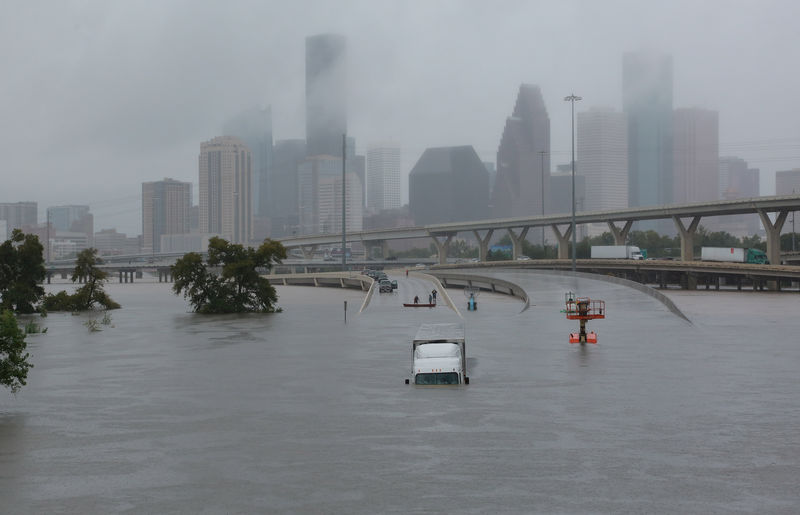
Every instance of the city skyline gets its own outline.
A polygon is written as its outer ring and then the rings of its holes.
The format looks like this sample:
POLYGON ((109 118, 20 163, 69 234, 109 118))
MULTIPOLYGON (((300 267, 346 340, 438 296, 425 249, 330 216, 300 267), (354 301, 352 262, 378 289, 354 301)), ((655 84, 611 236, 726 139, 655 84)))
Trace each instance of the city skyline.
POLYGON ((572 92, 583 97, 576 113, 597 106, 622 107, 620 55, 644 48, 673 56, 675 107, 702 107, 720 112, 720 154, 739 156, 761 171, 761 192, 774 192, 774 172, 798 167, 797 143, 800 133, 792 114, 800 110, 790 92, 799 84, 795 72, 780 63, 795 62, 800 55, 790 20, 798 8, 791 1, 730 7, 724 2, 646 6, 630 2, 612 2, 596 5, 578 2, 539 6, 513 4, 501 9, 476 2, 413 4, 347 2, 334 10, 321 2, 299 2, 263 15, 264 6, 221 8, 198 1, 188 15, 178 2, 138 9, 123 4, 91 6, 34 5, 11 10, 1 23, 4 48, 25 45, 25 58, 6 49, 0 55, 9 79, 0 106, 5 116, 2 144, 12 158, 6 165, 2 202, 37 201, 40 222, 48 205, 87 204, 93 209, 96 230, 113 227, 131 235, 140 232, 140 184, 167 176, 195 183, 197 143, 219 135, 219 127, 234 114, 253 105, 272 106, 274 140, 304 137, 304 38, 317 33, 342 33, 348 40, 349 105, 348 131, 362 146, 372 140, 392 139, 403 146, 403 185, 411 166, 428 146, 472 145, 483 161, 494 161, 510 99, 521 83, 539 84, 551 119, 553 165, 569 162, 569 109, 560 99, 572 92), (545 44, 562 38, 567 29, 582 35, 573 42, 561 43, 557 52, 540 52, 545 44), (499 27, 506 38, 474 38, 488 26, 499 27), (243 28, 256 25, 269 29, 270 38, 249 36, 243 28), (191 31, 169 22, 191 18, 191 31), (433 29, 447 19, 447 31, 433 29), (61 181, 57 189, 39 187, 61 181), (224 37, 226 52, 216 51, 224 37), (56 37, 58 46, 42 43, 56 37), (244 79, 232 85, 230 75, 244 79), (216 77, 226 76, 224 88, 216 77))

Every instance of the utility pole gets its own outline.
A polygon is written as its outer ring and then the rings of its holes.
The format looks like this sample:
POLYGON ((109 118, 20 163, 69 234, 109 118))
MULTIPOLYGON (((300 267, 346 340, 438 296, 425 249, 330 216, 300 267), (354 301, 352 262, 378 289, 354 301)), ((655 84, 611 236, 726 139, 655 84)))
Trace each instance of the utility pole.
POLYGON ((342 243, 341 247, 342 257, 342 271, 346 271, 346 133, 343 134, 342 155, 342 243))

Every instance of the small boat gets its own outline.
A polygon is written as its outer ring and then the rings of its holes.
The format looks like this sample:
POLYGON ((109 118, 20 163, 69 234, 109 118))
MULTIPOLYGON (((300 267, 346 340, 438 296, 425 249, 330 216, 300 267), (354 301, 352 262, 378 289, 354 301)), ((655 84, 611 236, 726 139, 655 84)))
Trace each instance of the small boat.
POLYGON ((434 303, 403 303, 404 308, 405 307, 434 307, 437 305, 434 303))

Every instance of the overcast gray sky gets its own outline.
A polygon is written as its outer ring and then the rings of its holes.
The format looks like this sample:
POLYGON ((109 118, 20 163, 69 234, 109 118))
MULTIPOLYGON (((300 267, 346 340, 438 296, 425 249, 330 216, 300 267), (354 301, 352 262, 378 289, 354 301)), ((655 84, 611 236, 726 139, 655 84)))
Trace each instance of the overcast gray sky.
POLYGON ((674 56, 674 106, 711 108, 720 111, 720 154, 740 156, 762 171, 762 194, 774 194, 774 171, 800 167, 800 30, 800 3, 795 0, 750 1, 468 1, 442 0, 232 1, 218 2, 194 0, 130 1, 87 0, 61 1, 4 0, 0 27, 0 147, 3 155, 0 202, 39 201, 40 217, 48 205, 90 204, 95 215, 95 229, 114 227, 133 236, 141 232, 141 182, 169 177, 197 183, 199 143, 216 136, 226 118, 249 106, 272 105, 274 139, 304 138, 304 37, 330 31, 348 36, 349 129, 361 154, 370 141, 395 140, 403 146, 406 173, 427 146, 472 144, 485 161, 493 161, 506 118, 511 112, 520 82, 540 84, 551 120, 553 165, 570 161, 570 111, 563 97, 573 92, 585 99, 576 106, 577 112, 593 106, 621 107, 621 60, 624 51, 650 50, 674 56))

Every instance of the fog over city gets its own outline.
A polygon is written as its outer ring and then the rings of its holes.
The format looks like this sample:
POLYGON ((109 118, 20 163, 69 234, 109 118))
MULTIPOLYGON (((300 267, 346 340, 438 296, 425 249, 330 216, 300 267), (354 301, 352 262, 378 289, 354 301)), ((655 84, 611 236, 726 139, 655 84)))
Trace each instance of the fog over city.
POLYGON ((199 143, 220 135, 225 121, 252 106, 272 106, 273 140, 305 137, 305 37, 334 32, 347 38, 348 136, 354 137, 359 155, 371 142, 391 140, 402 146, 404 178, 426 147, 472 144, 482 160, 494 162, 506 118, 510 116, 521 82, 540 86, 550 119, 552 167, 570 161, 570 104, 563 99, 573 92, 584 99, 575 106, 578 112, 597 106, 622 107, 622 54, 631 51, 654 51, 673 57, 674 107, 700 107, 719 111, 719 154, 739 156, 761 171, 761 194, 774 194, 774 171, 800 167, 800 72, 800 39, 797 28, 800 6, 796 1, 658 1, 362 1, 220 2, 180 0, 140 2, 11 0, 5 3, 0 23, 0 147, 4 156, 0 202, 37 201, 41 220, 48 205, 90 204, 96 230, 113 227, 132 236, 141 233, 141 183, 169 177, 197 185, 199 143))

